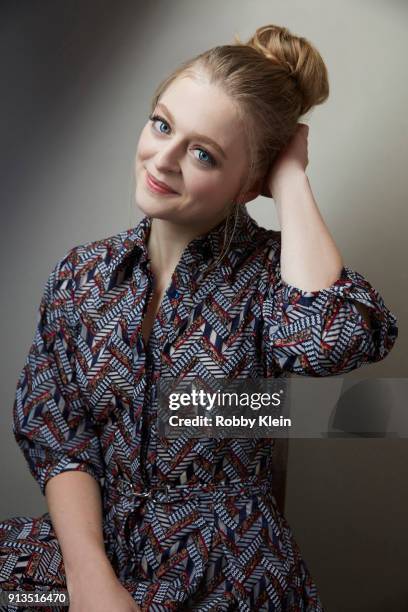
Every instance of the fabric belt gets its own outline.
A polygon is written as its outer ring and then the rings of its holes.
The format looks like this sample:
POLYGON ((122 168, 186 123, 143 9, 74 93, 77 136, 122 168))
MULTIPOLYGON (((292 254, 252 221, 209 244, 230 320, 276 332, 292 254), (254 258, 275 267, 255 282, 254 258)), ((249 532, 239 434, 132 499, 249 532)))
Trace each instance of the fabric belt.
POLYGON ((125 496, 138 499, 140 501, 144 499, 150 499, 155 502, 164 503, 187 499, 198 496, 211 499, 224 498, 225 495, 239 495, 243 497, 250 497, 254 495, 263 495, 272 494, 272 480, 243 480, 229 481, 225 483, 190 483, 174 485, 153 485, 148 488, 143 488, 142 482, 139 484, 133 483, 122 477, 109 476, 108 480, 113 487, 125 496))

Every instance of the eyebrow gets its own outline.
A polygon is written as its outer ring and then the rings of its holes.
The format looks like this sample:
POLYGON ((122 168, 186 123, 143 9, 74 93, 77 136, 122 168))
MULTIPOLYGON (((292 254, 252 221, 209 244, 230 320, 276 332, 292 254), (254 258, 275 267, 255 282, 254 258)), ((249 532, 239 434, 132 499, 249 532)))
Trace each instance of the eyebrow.
MULTIPOLYGON (((222 148, 211 138, 201 134, 194 132, 192 135, 196 137, 200 140, 208 143, 214 147, 224 159, 228 159, 226 155, 222 148)), ((174 118, 164 103, 158 102, 156 106, 162 108, 167 114, 172 122, 175 124, 174 118)))

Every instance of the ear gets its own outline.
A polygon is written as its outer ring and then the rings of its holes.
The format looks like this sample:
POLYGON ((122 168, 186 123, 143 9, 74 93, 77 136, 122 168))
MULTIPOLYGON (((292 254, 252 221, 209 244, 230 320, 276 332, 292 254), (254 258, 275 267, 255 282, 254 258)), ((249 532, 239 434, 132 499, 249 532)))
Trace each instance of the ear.
POLYGON ((247 192, 242 196, 238 198, 237 203, 242 205, 247 203, 248 202, 253 200, 259 195, 259 191, 253 190, 254 191, 249 191, 247 192))
POLYGON ((265 179, 262 177, 255 182, 250 190, 246 192, 243 196, 239 197, 237 201, 238 203, 243 204, 253 200, 260 195, 267 197, 271 197, 271 195, 268 188, 265 184, 265 179))

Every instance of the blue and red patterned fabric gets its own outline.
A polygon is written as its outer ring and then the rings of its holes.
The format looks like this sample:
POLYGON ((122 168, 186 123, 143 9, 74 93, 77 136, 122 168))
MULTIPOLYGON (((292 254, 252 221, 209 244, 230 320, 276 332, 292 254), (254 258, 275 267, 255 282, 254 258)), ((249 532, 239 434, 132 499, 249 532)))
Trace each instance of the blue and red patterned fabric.
MULTIPOLYGON (((381 296, 362 275, 344 266, 340 278, 327 289, 310 292, 285 284, 280 277, 280 233, 260 227, 244 207, 225 259, 211 270, 209 266, 221 252, 225 222, 191 241, 184 250, 156 316, 147 345, 141 334, 142 317, 152 296, 153 278, 146 246, 152 219, 146 215, 135 228, 72 248, 52 269, 41 301, 36 333, 18 382, 14 411, 14 435, 43 494, 49 479, 67 470, 85 471, 99 482, 102 496, 106 552, 118 577, 143 610, 157 612, 164 610, 318 612, 324 610, 318 591, 291 531, 273 496, 274 439, 168 438, 157 436, 157 384, 161 377, 208 380, 271 377, 341 375, 363 365, 379 361, 389 353, 398 335, 395 316, 387 309, 381 296), (167 484, 176 492, 170 499, 159 493, 144 498, 134 493, 167 484), (368 306, 372 326, 366 324, 354 302, 368 306)), ((15 517, 0 523, 0 589, 65 588, 64 562, 48 513, 38 517, 15 517)))

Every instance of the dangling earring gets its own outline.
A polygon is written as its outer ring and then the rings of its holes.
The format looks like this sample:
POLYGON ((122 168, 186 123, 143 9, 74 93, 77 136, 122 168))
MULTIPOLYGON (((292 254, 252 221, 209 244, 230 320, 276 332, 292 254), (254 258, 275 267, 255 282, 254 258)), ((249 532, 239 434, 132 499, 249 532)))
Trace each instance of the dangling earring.
POLYGON ((234 220, 233 223, 233 228, 231 234, 230 232, 230 237, 226 251, 229 247, 234 236, 237 222, 239 213, 239 204, 232 202, 231 204, 230 212, 227 221, 227 226, 228 224, 231 212, 233 211, 234 220))

